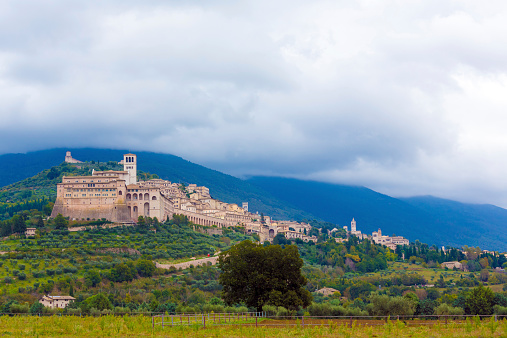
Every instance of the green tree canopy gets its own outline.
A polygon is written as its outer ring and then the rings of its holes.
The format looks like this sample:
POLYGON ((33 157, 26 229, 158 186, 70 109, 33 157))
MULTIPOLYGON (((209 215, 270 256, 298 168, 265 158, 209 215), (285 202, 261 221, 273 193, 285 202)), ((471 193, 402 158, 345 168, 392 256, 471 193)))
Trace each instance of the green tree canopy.
POLYGON ((141 259, 136 262, 136 268, 138 272, 141 277, 151 277, 154 273, 156 269, 156 265, 152 261, 145 259, 141 259))
POLYGON ((491 315, 493 312, 493 308, 495 296, 494 292, 489 288, 479 285, 479 286, 471 290, 468 294, 466 298, 465 305, 465 311, 470 314, 475 315, 491 315))
POLYGON ((136 278, 137 274, 137 270, 134 265, 134 263, 130 261, 130 262, 116 264, 111 270, 110 276, 110 280, 115 282, 119 282, 130 281, 136 278))
POLYGON ((113 307, 110 300, 102 293, 89 297, 85 301, 90 308, 94 308, 100 310, 108 309, 112 309, 113 307))
POLYGON ((68 222, 63 215, 59 213, 55 218, 54 220, 55 228, 63 230, 63 229, 67 229, 67 226, 68 222))
POLYGON ((89 287, 94 287, 98 285, 101 281, 102 279, 99 272, 95 270, 91 270, 85 273, 85 285, 89 287))
POLYGON ((222 297, 227 304, 243 302, 250 307, 254 307, 261 311, 263 305, 283 306, 291 311, 297 310, 300 306, 305 307, 311 304, 312 296, 304 287, 307 281, 301 272, 303 261, 300 257, 297 247, 293 245, 288 245, 283 249, 278 245, 263 246, 247 240, 235 245, 231 249, 220 254, 218 262, 219 267, 222 272, 219 277, 219 282, 223 286, 222 297))
POLYGON ((13 232, 18 234, 23 235, 26 230, 26 225, 25 221, 22 216, 16 215, 12 217, 13 228, 13 232))

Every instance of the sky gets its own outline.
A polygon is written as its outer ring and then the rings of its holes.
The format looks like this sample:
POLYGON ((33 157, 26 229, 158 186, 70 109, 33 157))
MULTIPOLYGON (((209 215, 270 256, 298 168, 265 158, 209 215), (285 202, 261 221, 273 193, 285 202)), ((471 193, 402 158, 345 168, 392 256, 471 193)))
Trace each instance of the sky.
POLYGON ((57 1, 8 0, 0 2, 0 153, 16 153, 59 147, 93 147, 152 151, 172 154, 239 177, 270 175, 365 186, 392 196, 430 195, 476 203, 489 203, 507 207, 507 26, 507 2, 493 0, 488 2, 435 0, 413 1, 317 1, 166 1, 57 1))

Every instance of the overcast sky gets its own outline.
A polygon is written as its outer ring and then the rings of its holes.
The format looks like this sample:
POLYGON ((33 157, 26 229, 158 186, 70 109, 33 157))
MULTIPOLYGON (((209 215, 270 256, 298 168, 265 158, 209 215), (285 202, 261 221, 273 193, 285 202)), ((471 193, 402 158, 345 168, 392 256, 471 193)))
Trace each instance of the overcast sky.
POLYGON ((332 182, 363 185, 395 197, 428 194, 470 202, 493 203, 507 208, 507 1, 299 1, 56 1, 0 1, 0 153, 23 152, 58 147, 105 147, 170 153, 237 176, 260 175, 279 175, 332 182))

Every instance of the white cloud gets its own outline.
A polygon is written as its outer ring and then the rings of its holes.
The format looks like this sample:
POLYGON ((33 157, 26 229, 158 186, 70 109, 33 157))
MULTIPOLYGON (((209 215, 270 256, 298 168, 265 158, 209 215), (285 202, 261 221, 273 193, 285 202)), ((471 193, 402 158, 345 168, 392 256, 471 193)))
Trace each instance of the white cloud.
POLYGON ((499 0, 481 4, 471 1, 365 1, 345 2, 327 1, 175 2, 157 1, 79 2, 57 1, 44 3, 28 1, 3 1, 0 12, 0 152, 19 152, 53 147, 93 146, 169 152, 238 175, 267 174, 318 179, 324 181, 361 184, 395 195, 430 194, 476 202, 489 202, 507 206, 503 174, 507 166, 505 130, 507 50, 507 5, 499 0))

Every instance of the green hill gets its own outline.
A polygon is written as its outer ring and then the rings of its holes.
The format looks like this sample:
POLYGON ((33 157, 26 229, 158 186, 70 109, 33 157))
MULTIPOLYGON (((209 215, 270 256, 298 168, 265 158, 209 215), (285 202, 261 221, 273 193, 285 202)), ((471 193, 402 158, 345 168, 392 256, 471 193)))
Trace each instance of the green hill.
MULTIPOLYGON (((100 166, 110 166, 106 169, 111 169, 114 163, 108 161, 120 161, 128 150, 114 150, 92 149, 55 149, 23 154, 0 155, 0 186, 10 185, 3 188, 4 195, 3 199, 0 191, 0 201, 6 202, 15 191, 19 196, 34 197, 44 194, 53 198, 56 193, 56 183, 62 182, 60 177, 71 170, 75 174, 91 174, 91 169, 102 170, 100 166), (88 163, 81 169, 72 169, 75 167, 62 164, 66 150, 70 150, 74 158, 84 161, 94 161, 95 164, 88 163), (50 179, 47 176, 51 167, 55 167, 59 175, 50 179), (33 195, 29 195, 30 190, 33 195)), ((276 219, 292 219, 299 220, 304 218, 311 219, 315 216, 293 207, 289 204, 274 197, 260 188, 238 178, 189 162, 177 156, 147 152, 136 152, 139 170, 153 174, 157 174, 160 178, 180 183, 203 185, 208 187, 213 197, 229 203, 249 202, 250 211, 270 215, 276 219)), ((11 198, 13 202, 19 200, 11 198)))

